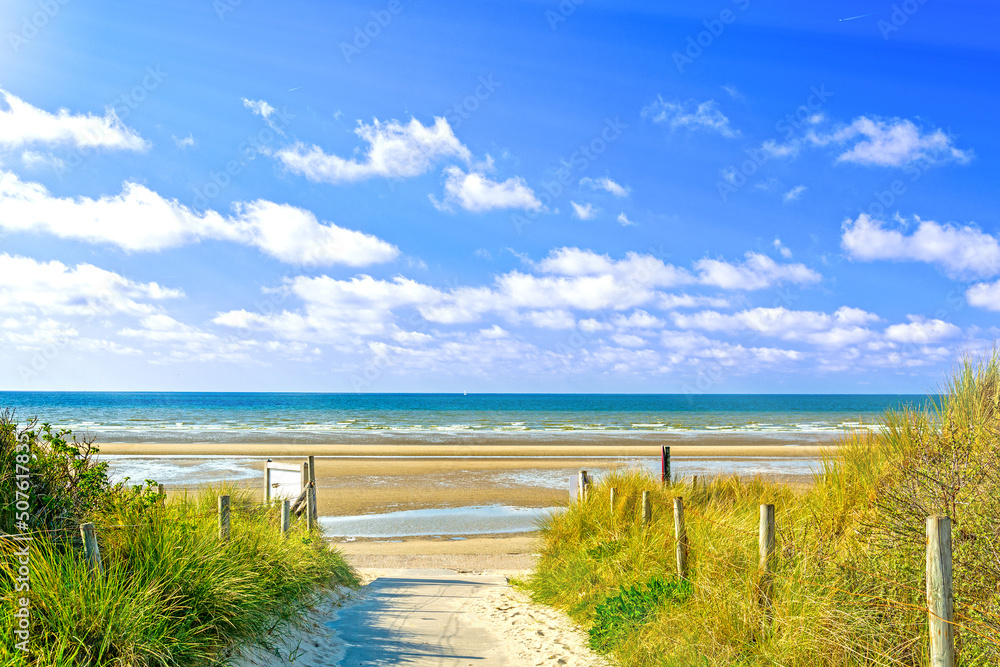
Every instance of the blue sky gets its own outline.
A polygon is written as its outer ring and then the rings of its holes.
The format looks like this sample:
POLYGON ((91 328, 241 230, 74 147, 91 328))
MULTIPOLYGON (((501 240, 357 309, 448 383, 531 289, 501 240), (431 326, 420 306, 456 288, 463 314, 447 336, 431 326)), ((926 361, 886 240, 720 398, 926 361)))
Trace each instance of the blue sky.
POLYGON ((68 0, 8 0, 0 18, 0 389, 368 391, 919 392, 936 388, 958 359, 993 346, 1000 308, 1000 230, 996 229, 998 10, 987 2, 803 3, 726 0, 714 3, 542 2, 415 3, 404 0, 335 3, 184 0, 156 4, 68 0))

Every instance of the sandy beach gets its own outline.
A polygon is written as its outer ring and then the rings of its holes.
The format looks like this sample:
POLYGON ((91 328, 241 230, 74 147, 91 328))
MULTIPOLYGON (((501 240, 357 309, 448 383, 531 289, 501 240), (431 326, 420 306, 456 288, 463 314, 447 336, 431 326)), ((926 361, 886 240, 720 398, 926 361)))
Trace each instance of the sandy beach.
MULTIPOLYGON (((254 474, 244 470, 238 483, 254 488, 259 481, 265 457, 296 462, 309 455, 315 456, 319 515, 345 516, 393 511, 500 504, 518 507, 539 508, 558 506, 568 501, 568 480, 582 468, 600 474, 616 467, 644 466, 651 471, 659 469, 660 445, 636 445, 621 441, 580 444, 561 438, 558 443, 528 444, 524 438, 490 439, 484 445, 479 439, 465 438, 466 444, 321 444, 101 443, 101 454, 114 459, 136 457, 135 461, 169 458, 173 466, 194 470, 207 458, 240 459, 243 467, 254 469, 254 474)), ((792 475, 786 469, 796 461, 817 460, 824 448, 834 445, 830 437, 773 438, 707 434, 692 438, 664 439, 663 444, 669 444, 676 474, 685 475, 685 462, 700 463, 689 470, 725 474, 734 468, 724 462, 765 461, 777 462, 754 470, 796 483, 808 476, 808 468, 799 464, 792 475)), ((176 476, 165 485, 170 489, 194 488, 202 483, 198 477, 176 476)))

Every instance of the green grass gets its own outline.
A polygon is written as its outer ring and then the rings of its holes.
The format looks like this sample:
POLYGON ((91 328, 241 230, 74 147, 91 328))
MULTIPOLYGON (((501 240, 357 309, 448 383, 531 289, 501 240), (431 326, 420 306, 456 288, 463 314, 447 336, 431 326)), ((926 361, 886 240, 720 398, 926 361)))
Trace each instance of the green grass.
POLYGON ((853 433, 826 456, 811 488, 799 489, 758 479, 716 478, 693 487, 690 482, 664 486, 648 474, 623 469, 606 476, 583 501, 544 522, 541 558, 535 572, 524 584, 535 600, 560 607, 591 631, 592 645, 613 655, 622 665, 806 665, 813 667, 860 665, 927 665, 927 633, 924 606, 924 522, 929 513, 952 516, 957 637, 961 665, 1000 665, 1000 424, 1000 362, 996 355, 979 364, 966 363, 949 384, 944 398, 929 411, 907 410, 885 414, 879 431, 853 433), (774 561, 773 622, 765 627, 760 597, 757 536, 760 504, 776 505, 778 550, 774 561), (653 588, 676 586, 672 505, 674 496, 684 497, 689 546, 689 593, 655 593, 653 588), (654 508, 652 523, 644 530, 639 521, 641 492, 649 490, 654 508), (617 507, 610 508, 609 490, 616 487, 617 507))
POLYGON ((12 590, 13 573, 8 541, 0 568, 0 595, 4 606, 0 618, 0 665, 103 665, 194 666, 226 664, 234 646, 267 646, 329 586, 358 584, 356 576, 342 558, 321 539, 304 531, 299 521, 287 539, 280 535, 277 512, 264 510, 249 493, 232 488, 214 488, 183 497, 173 496, 165 504, 133 502, 106 503, 103 510, 86 518, 96 523, 105 575, 93 578, 83 558, 78 536, 70 531, 53 540, 36 539, 31 546, 31 661, 13 651, 12 612, 18 593, 12 590), (218 536, 216 501, 221 492, 232 496, 231 540, 222 543, 218 536))

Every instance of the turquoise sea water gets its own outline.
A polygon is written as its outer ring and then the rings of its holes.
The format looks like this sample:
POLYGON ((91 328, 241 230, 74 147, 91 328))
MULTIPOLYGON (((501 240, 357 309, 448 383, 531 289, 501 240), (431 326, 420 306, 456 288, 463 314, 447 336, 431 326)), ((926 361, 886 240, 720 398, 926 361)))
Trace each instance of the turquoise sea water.
POLYGON ((210 393, 180 392, 0 392, 0 407, 14 407, 20 419, 36 416, 45 421, 93 435, 103 442, 313 442, 450 441, 465 434, 516 437, 557 437, 561 434, 627 437, 670 433, 694 436, 710 433, 789 434, 831 434, 858 426, 874 424, 886 408, 923 404, 927 397, 918 395, 748 395, 503 394, 210 393))

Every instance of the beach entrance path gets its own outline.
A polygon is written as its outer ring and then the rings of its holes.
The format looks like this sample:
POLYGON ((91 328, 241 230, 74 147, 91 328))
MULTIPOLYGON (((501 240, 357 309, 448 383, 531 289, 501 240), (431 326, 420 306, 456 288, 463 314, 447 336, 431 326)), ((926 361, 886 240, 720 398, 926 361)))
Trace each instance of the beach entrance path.
POLYGON ((529 602, 523 594, 512 589, 504 575, 495 573, 468 574, 448 569, 410 568, 361 572, 370 582, 346 598, 334 595, 319 604, 305 624, 269 651, 254 651, 234 663, 240 667, 348 667, 393 665, 451 667, 455 666, 580 667, 605 667, 609 664, 586 648, 586 636, 566 616, 550 608, 529 602))
POLYGON ((469 608, 491 588, 507 588, 505 576, 458 574, 450 570, 427 569, 406 569, 384 574, 367 585, 357 601, 347 603, 337 614, 337 618, 330 626, 344 645, 344 653, 337 665, 438 665, 443 666, 488 665, 513 665, 503 639, 469 608))

